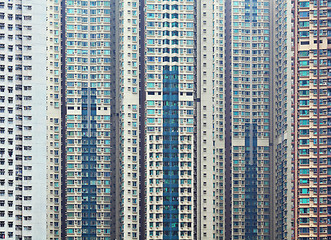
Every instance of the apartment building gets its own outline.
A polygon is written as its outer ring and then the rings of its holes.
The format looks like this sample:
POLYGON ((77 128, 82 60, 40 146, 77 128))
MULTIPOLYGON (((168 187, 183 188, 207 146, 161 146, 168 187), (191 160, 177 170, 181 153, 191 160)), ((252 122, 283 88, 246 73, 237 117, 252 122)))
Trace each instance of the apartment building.
POLYGON ((140 83, 141 73, 143 66, 139 62, 144 59, 140 55, 140 27, 143 26, 143 22, 140 23, 140 1, 121 1, 115 1, 116 23, 116 100, 116 122, 117 126, 116 133, 116 143, 116 164, 115 168, 116 176, 116 213, 115 217, 116 227, 113 232, 112 238, 119 239, 139 238, 139 228, 144 229, 144 216, 141 211, 144 209, 144 197, 141 192, 144 185, 144 173, 140 168, 144 169, 144 149, 145 139, 140 135, 140 131, 141 117, 141 106, 144 101, 143 99, 144 95, 140 93, 140 88, 145 88, 140 83))
POLYGON ((0 233, 0 237, 4 239, 31 239, 37 236, 46 236, 46 230, 46 119, 46 33, 45 29, 46 21, 46 4, 36 0, 17 0, 13 1, 0 1, 0 112, 0 233))
POLYGON ((283 0, 273 2, 273 12, 274 16, 273 21, 273 47, 274 51, 272 55, 273 83, 271 93, 273 101, 272 102, 271 136, 273 140, 272 154, 273 163, 272 161, 273 175, 271 178, 274 195, 272 212, 274 213, 272 218, 274 239, 290 239, 292 236, 291 224, 293 220, 292 213, 292 191, 293 183, 292 164, 291 160, 292 154, 291 150, 292 148, 291 136, 292 132, 291 124, 292 116, 292 108, 290 100, 292 99, 292 87, 291 60, 292 54, 291 47, 292 25, 289 21, 291 18, 292 5, 289 1, 283 0))
POLYGON ((331 69, 330 64, 330 56, 331 52, 330 47, 331 42, 329 38, 331 32, 329 16, 330 16, 330 1, 325 1, 293 1, 293 10, 292 12, 294 21, 293 30, 293 49, 294 53, 293 60, 293 160, 294 185, 293 192, 294 215, 293 226, 293 239, 330 239, 330 190, 329 186, 330 182, 330 164, 329 131, 329 87, 331 69))
POLYGON ((47 88, 48 157, 47 238, 52 239, 280 239, 288 239, 291 235, 291 135, 291 76, 290 72, 291 3, 285 0, 229 0, 213 2, 208 0, 148 1, 129 0, 107 1, 47 0, 47 88))
POLYGON ((197 17, 196 28, 197 33, 196 40, 196 83, 195 87, 196 97, 196 130, 197 158, 196 162, 197 202, 197 232, 197 239, 224 239, 225 235, 225 180, 225 116, 225 64, 225 16, 224 12, 226 7, 224 1, 211 2, 207 0, 203 0, 196 7, 196 13, 197 17))
POLYGON ((53 1, 47 0, 47 24, 46 28, 47 34, 47 94, 47 231, 46 238, 52 240, 56 240, 61 239, 62 211, 65 202, 62 196, 64 196, 65 188, 62 188, 62 170, 64 166, 62 166, 62 155, 65 151, 64 147, 62 144, 62 124, 64 116, 66 115, 61 112, 65 110, 62 106, 62 91, 62 77, 62 39, 61 32, 62 28, 61 19, 61 1, 51 0, 53 1))
MULTIPOLYGON (((225 184, 231 186, 231 201, 226 202, 226 219, 231 218, 232 233, 226 230, 226 235, 225 239, 229 239, 230 235, 233 239, 271 239, 271 201, 272 195, 271 184, 271 128, 270 124, 271 116, 271 106, 270 89, 272 84, 271 71, 271 60, 272 48, 270 34, 272 30, 271 1, 247 0, 243 1, 232 1, 226 8, 232 13, 227 16, 226 24, 227 30, 226 48, 230 49, 226 54, 226 78, 227 83, 231 90, 227 89, 226 94, 231 94, 231 100, 226 102, 226 115, 230 114, 226 137, 226 141, 232 145, 226 147, 226 165, 231 166, 231 179, 227 178, 225 184)), ((230 174, 229 166, 226 171, 230 174)))
POLYGON ((119 144, 117 148, 117 217, 116 238, 153 239, 285 239, 290 236, 291 183, 290 134, 290 67, 290 16, 291 4, 286 1, 252 0, 232 1, 162 1, 150 0, 145 2, 137 1, 119 1, 116 6, 118 43, 117 48, 117 107, 119 144))
POLYGON ((112 74, 111 65, 113 38, 111 32, 113 15, 110 1, 69 1, 48 0, 48 39, 47 43, 48 51, 48 154, 48 201, 47 239, 110 239, 111 223, 111 174, 111 130, 112 126, 111 117, 112 92, 111 85, 112 74))
POLYGON ((194 211, 196 204, 196 157, 195 144, 196 140, 195 131, 195 88, 194 84, 195 62, 195 1, 184 1, 186 3, 149 1, 145 4, 140 1, 119 1, 117 7, 119 12, 118 31, 119 36, 118 51, 118 89, 119 93, 117 105, 119 120, 119 140, 120 144, 117 150, 119 181, 118 196, 118 222, 116 237, 127 239, 175 239, 179 237, 183 239, 193 239, 196 216, 194 211))
POLYGON ((66 106, 66 121, 64 125, 66 129, 66 207, 67 239, 74 239, 78 237, 85 239, 109 239, 110 225, 110 127, 110 80, 111 76, 110 67, 110 59, 111 55, 110 46, 110 6, 109 1, 67 1, 65 13, 65 28, 66 38, 65 43, 66 49, 65 53, 66 69, 65 78, 66 94, 65 98, 66 106))

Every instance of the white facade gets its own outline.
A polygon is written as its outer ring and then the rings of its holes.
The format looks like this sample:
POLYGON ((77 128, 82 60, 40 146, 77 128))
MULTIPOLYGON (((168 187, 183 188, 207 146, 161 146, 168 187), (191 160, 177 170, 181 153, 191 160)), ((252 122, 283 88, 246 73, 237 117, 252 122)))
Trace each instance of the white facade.
POLYGON ((1 100, 0 113, 0 136, 1 140, 0 159, 0 237, 7 239, 46 239, 46 104, 46 28, 46 3, 35 0, 20 0, 15 1, 0 1, 0 34, 1 38, 0 51, 0 96, 1 100))
POLYGON ((225 69, 224 65, 225 61, 225 49, 224 45, 225 41, 225 12, 224 14, 225 5, 223 1, 214 2, 207 0, 202 0, 197 5, 197 90, 197 124, 198 128, 197 133, 197 185, 198 183, 197 196, 198 205, 197 208, 197 233, 198 239, 224 239, 224 230, 225 226, 224 222, 225 204, 224 205, 225 193, 224 155, 225 125, 225 69))
POLYGON ((117 37, 116 76, 116 89, 118 93, 116 105, 116 110, 118 118, 115 123, 118 124, 117 133, 118 135, 116 147, 117 152, 116 157, 117 161, 116 166, 117 180, 116 185, 117 191, 116 196, 117 200, 116 211, 116 239, 139 239, 139 234, 140 221, 139 214, 140 209, 139 202, 139 183, 140 179, 139 162, 140 162, 139 149, 140 136, 139 131, 140 118, 139 97, 140 92, 139 87, 139 76, 140 72, 139 65, 139 48, 140 44, 139 33, 139 13, 140 1, 136 0, 130 1, 121 0, 116 2, 117 37))

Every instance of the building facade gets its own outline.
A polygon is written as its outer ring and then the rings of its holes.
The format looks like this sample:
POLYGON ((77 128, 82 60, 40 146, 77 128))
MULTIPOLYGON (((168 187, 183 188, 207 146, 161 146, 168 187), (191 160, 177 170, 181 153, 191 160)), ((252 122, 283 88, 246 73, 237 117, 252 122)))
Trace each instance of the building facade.
POLYGON ((56 240, 61 239, 61 233, 62 205, 66 201, 62 201, 62 192, 66 188, 62 188, 62 163, 62 154, 63 150, 62 143, 62 124, 63 120, 62 116, 62 87, 61 83, 62 79, 62 60, 63 62, 61 47, 62 38, 61 33, 62 26, 61 21, 61 9, 62 11, 61 1, 47 1, 47 77, 46 75, 47 83, 47 231, 46 238, 52 240, 56 240))
POLYGON ((0 238, 30 239, 45 235, 46 239, 255 239, 329 239, 329 198, 328 99, 330 26, 328 18, 330 5, 328 1, 245 0, 195 1, 120 0, 106 1, 48 0, 44 3, 33 0, 0 1, 0 105, 0 238))
POLYGON ((61 125, 67 129, 61 138, 66 141, 66 152, 62 159, 65 163, 66 173, 66 239, 109 239, 110 231, 110 148, 110 124, 110 92, 111 70, 110 64, 111 60, 110 23, 110 1, 67 1, 63 17, 65 22, 65 31, 66 37, 64 41, 65 47, 65 74, 62 80, 66 88, 65 102, 66 106, 66 123, 61 125))
POLYGON ((330 73, 331 69, 330 64, 330 46, 331 42, 329 38, 331 32, 329 16, 330 14, 330 1, 293 1, 293 13, 294 19, 293 34, 294 42, 293 49, 294 53, 293 60, 293 116, 294 120, 293 129, 293 153, 294 187, 293 192, 294 196, 293 200, 294 204, 294 219, 293 224, 294 230, 293 239, 330 239, 330 167, 329 128, 329 89, 330 73))
POLYGON ((117 219, 119 220, 116 232, 116 239, 196 239, 197 203, 197 192, 196 113, 196 91, 195 71, 196 61, 195 57, 196 39, 195 29, 196 7, 194 1, 177 2, 139 1, 119 1, 117 7, 118 13, 118 33, 119 37, 117 57, 118 61, 117 75, 118 93, 117 112, 119 124, 118 132, 120 145, 117 149, 118 169, 117 168, 118 180, 117 198, 118 206, 117 219))
POLYGON ((270 3, 273 5, 273 30, 272 35, 273 39, 273 53, 271 58, 273 72, 272 70, 273 84, 271 90, 272 101, 271 112, 271 136, 273 140, 272 153, 272 159, 275 159, 272 163, 273 173, 271 177, 272 186, 274 194, 272 205, 273 216, 272 221, 274 229, 274 239, 290 239, 292 236, 291 222, 292 224, 292 199, 293 195, 292 190, 293 185, 292 164, 291 160, 292 154, 291 136, 292 132, 291 124, 292 118, 292 108, 290 100, 292 99, 292 84, 291 63, 292 53, 291 49, 292 45, 291 38, 292 34, 290 21, 291 17, 292 4, 288 1, 281 0, 270 3))
POLYGON ((291 4, 286 1, 253 0, 237 1, 157 1, 121 1, 116 5, 118 42, 116 56, 117 62, 117 106, 119 145, 117 149, 117 215, 118 223, 115 234, 117 238, 152 239, 285 239, 291 235, 291 159, 290 147, 291 141, 290 118, 290 52, 290 16, 291 4))
POLYGON ((144 198, 141 194, 141 190, 144 185, 144 172, 140 172, 142 167, 144 170, 144 155, 139 153, 144 150, 144 140, 140 135, 140 122, 141 118, 140 99, 140 88, 144 87, 139 85, 140 73, 141 72, 140 63, 141 59, 140 54, 140 8, 140 1, 115 1, 116 23, 116 80, 116 117, 116 142, 118 142, 116 149, 116 164, 115 168, 116 176, 116 213, 115 217, 116 227, 113 232, 112 238, 117 239, 130 239, 139 238, 140 228, 144 229, 144 214, 141 212, 144 207, 144 198))
POLYGON ((48 50, 48 99, 47 103, 48 109, 48 198, 47 239, 110 239, 112 207, 111 195, 111 171, 112 139, 111 106, 114 102, 114 96, 110 93, 116 90, 112 86, 112 69, 114 37, 111 36, 112 23, 115 16, 110 1, 63 1, 51 0, 47 2, 48 12, 47 32, 48 36, 47 46, 48 50))
POLYGON ((46 33, 45 29, 46 23, 46 4, 35 0, 18 0, 14 1, 0 1, 0 98, 0 182, 0 237, 4 239, 31 239, 37 236, 46 236, 46 141, 46 33))
MULTIPOLYGON (((231 182, 227 178, 226 183, 231 185, 232 199, 231 209, 232 215, 232 235, 234 239, 270 239, 270 229, 271 210, 270 201, 272 197, 271 186, 271 172, 270 125, 270 113, 271 63, 270 59, 272 50, 270 37, 271 27, 270 1, 256 1, 240 1, 231 3, 231 13, 227 21, 231 28, 228 32, 231 36, 231 42, 227 40, 226 45, 231 49, 227 55, 226 63, 231 62, 231 70, 227 65, 226 81, 231 83, 231 96, 231 101, 226 103, 227 113, 231 115, 231 131, 227 136, 226 141, 231 141, 231 148, 226 147, 226 161, 231 161, 231 182)), ((231 235, 226 234, 226 238, 231 235)))
POLYGON ((197 117, 196 144, 197 158, 196 162, 197 194, 197 239, 224 239, 225 229, 225 186, 224 182, 225 178, 225 120, 225 55, 225 2, 221 1, 215 2, 205 0, 196 5, 197 22, 196 51, 197 52, 195 88, 196 96, 195 104, 197 117))
POLYGON ((194 32, 194 16, 195 10, 194 2, 187 0, 185 4, 171 3, 159 3, 155 1, 145 4, 145 25, 144 40, 146 45, 144 56, 145 60, 144 75, 145 101, 142 105, 145 117, 140 121, 145 121, 145 132, 144 136, 145 148, 145 187, 145 218, 146 226, 145 233, 148 238, 155 239, 161 238, 166 239, 190 239, 194 238, 194 228, 196 216, 194 211, 196 198, 195 193, 196 180, 195 175, 196 156, 194 116, 196 116, 194 102, 194 67, 195 63, 194 58, 195 39, 194 32))
POLYGON ((157 1, 122 0, 108 1, 48 0, 47 29, 48 144, 47 239, 63 239, 289 239, 291 235, 291 116, 291 77, 290 70, 291 4, 285 0, 222 0, 215 2, 207 0, 157 1))

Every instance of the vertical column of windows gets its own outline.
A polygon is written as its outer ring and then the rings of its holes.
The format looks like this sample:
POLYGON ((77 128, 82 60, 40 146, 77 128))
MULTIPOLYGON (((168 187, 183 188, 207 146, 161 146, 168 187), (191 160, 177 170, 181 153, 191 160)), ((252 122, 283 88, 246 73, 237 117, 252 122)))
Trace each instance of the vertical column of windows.
POLYGON ((233 1, 232 6, 232 70, 232 151, 232 181, 233 203, 232 207, 233 217, 233 237, 240 239, 253 239, 258 236, 262 239, 269 239, 270 215, 269 207, 270 195, 270 182, 269 115, 270 54, 270 10, 269 1, 233 1))
POLYGON ((61 59, 60 55, 61 47, 61 30, 60 32, 61 17, 60 13, 61 9, 59 1, 53 0, 49 0, 47 3, 47 65, 47 162, 48 166, 47 173, 47 238, 51 240, 56 240, 60 239, 61 229, 61 182, 61 124, 61 90, 60 86, 61 72, 61 59))
POLYGON ((146 215, 147 233, 150 239, 192 239, 194 235, 194 173, 194 106, 193 102, 194 92, 194 49, 195 45, 194 30, 194 17, 195 11, 193 2, 189 1, 181 2, 168 2, 160 3, 156 1, 147 1, 146 6, 145 24, 146 28, 146 67, 146 136, 147 146, 146 151, 147 159, 146 163, 148 175, 146 181, 148 185, 146 200, 147 211, 146 215))
POLYGON ((275 231, 274 235, 276 239, 286 239, 291 233, 291 217, 289 214, 291 207, 291 171, 290 160, 291 152, 291 136, 290 123, 291 119, 290 115, 291 111, 291 106, 288 101, 289 101, 291 93, 291 86, 290 61, 291 57, 290 46, 290 25, 288 22, 290 12, 291 4, 283 0, 279 0, 274 3, 273 22, 274 38, 273 57, 273 61, 274 67, 273 96, 272 98, 276 100, 273 109, 274 121, 272 129, 274 137, 274 157, 275 161, 273 174, 274 184, 275 201, 273 205, 275 231))
MULTIPOLYGON (((14 80, 16 72, 15 71, 15 55, 16 51, 14 51, 15 44, 12 37, 16 34, 15 21, 12 16, 15 16, 15 8, 12 3, 3 3, 1 20, 2 26, 0 35, 2 40, 1 49, 1 67, 0 65, 1 78, 0 87, 1 101, 3 105, 0 110, 1 125, 0 130, 2 136, 0 154, 1 158, 0 173, 0 178, 2 189, 0 193, 3 200, 0 208, 1 224, 4 227, 0 231, 0 236, 14 237, 14 229, 16 222, 14 219, 15 207, 14 200, 16 196, 23 201, 22 190, 22 174, 18 177, 18 181, 15 181, 15 166, 22 170, 22 161, 14 162, 16 154, 14 150, 17 146, 21 152, 23 149, 22 142, 16 142, 16 133, 18 136, 20 141, 22 141, 22 124, 17 131, 15 125, 20 123, 14 121, 16 114, 22 116, 22 105, 18 105, 18 109, 16 112, 15 103, 15 84, 14 80), (15 191, 16 186, 18 190, 15 191)), ((22 228, 22 220, 17 221, 17 225, 22 228)), ((17 71, 18 75, 22 76, 22 71, 17 71)), ((18 207, 22 208, 22 202, 20 202, 18 207)), ((21 230, 17 235, 22 236, 21 230)), ((16 53, 21 57, 22 53, 16 53)), ((21 63, 19 69, 22 69, 21 63)), ((22 216, 22 212, 18 213, 22 216)))
MULTIPOLYGON (((165 181, 163 178, 163 150, 164 137, 162 133, 163 119, 162 102, 163 104, 162 91, 163 87, 162 74, 165 70, 161 63, 163 58, 160 56, 159 64, 156 63, 158 60, 157 54, 163 52, 162 48, 159 48, 163 41, 170 41, 170 31, 166 28, 168 23, 164 26, 168 31, 166 36, 167 40, 162 40, 163 32, 161 29, 163 26, 162 14, 170 15, 166 8, 170 5, 164 8, 162 3, 156 5, 156 1, 149 1, 146 4, 145 27, 146 25, 145 37, 146 47, 145 51, 146 59, 146 64, 145 68, 146 80, 145 87, 146 85, 146 137, 147 143, 146 154, 148 157, 146 162, 148 175, 146 181, 148 184, 146 198, 146 204, 147 208, 146 215, 146 232, 151 239, 163 238, 162 234, 168 227, 163 227, 163 181, 165 181)), ((167 184, 173 183, 174 187, 178 183, 178 179, 175 175, 173 180, 167 178, 167 184)), ((166 211, 169 216, 171 211, 172 213, 177 210, 168 205, 166 211)), ((178 217, 174 219, 173 228, 178 230, 178 217)), ((164 50, 164 53, 168 59, 171 52, 170 48, 164 50)), ((172 136, 167 135, 165 140, 170 144, 172 136)), ((176 163, 172 167, 169 162, 167 173, 172 168, 176 168, 176 163)), ((178 119, 174 120, 173 124, 178 126, 178 119)), ((167 87, 170 87, 170 83, 167 83, 167 87)), ((173 110, 175 113, 176 116, 177 110, 173 110)), ((177 78, 172 75, 172 79, 177 78)), ((167 224, 171 225, 170 220, 167 224)), ((171 77, 167 74, 168 79, 171 77)), ((166 187, 168 192, 169 186, 166 187)), ((173 82, 173 87, 176 85, 173 82)), ((168 152, 167 155, 172 154, 168 152)))
MULTIPOLYGON (((90 56, 96 50, 98 55, 102 59, 95 62, 94 63, 90 57, 90 85, 92 89, 96 87, 97 95, 95 99, 92 97, 91 103, 96 104, 91 106, 93 112, 94 105, 96 108, 96 124, 91 131, 96 133, 96 155, 97 165, 96 163, 97 172, 96 183, 97 187, 96 202, 96 218, 97 228, 96 226, 97 239, 106 239, 110 240, 109 236, 111 227, 110 222, 110 199, 111 191, 110 187, 111 183, 110 169, 111 157, 111 120, 110 115, 111 111, 110 100, 115 96, 111 96, 110 84, 112 72, 111 71, 111 58, 114 57, 111 48, 112 35, 111 30, 110 2, 104 1, 103 5, 96 4, 90 8, 91 17, 97 17, 96 22, 90 22, 90 29, 97 29, 97 33, 101 33, 101 37, 96 36, 98 41, 96 46, 90 46, 90 56), (98 19, 100 16, 100 22, 98 19)), ((90 39, 92 34, 90 30, 90 39)), ((92 38, 89 43, 92 44, 92 38)))
MULTIPOLYGON (((86 202, 91 200, 95 205, 95 199, 89 199, 88 193, 95 194, 96 190, 94 184, 96 175, 94 171, 96 159, 95 155, 89 157, 90 148, 86 147, 90 142, 95 143, 95 138, 89 139, 92 133, 86 129, 92 124, 91 121, 95 121, 94 117, 87 115, 87 105, 90 99, 86 96, 90 93, 89 88, 89 32, 89 5, 87 1, 77 2, 71 1, 67 1, 65 12, 63 18, 65 18, 65 27, 66 31, 65 36, 66 54, 65 59, 66 63, 66 87, 65 96, 67 112, 65 125, 66 127, 66 189, 66 238, 73 239, 90 233, 93 227, 89 227, 90 221, 90 214, 95 214, 95 208, 92 208, 90 213, 86 202), (91 165, 92 169, 90 175, 86 171, 91 165), (91 174, 92 182, 90 186, 89 177, 91 174), (83 133, 85 138, 83 140, 83 133)), ((93 91, 93 96, 95 96, 95 91, 93 91)))
POLYGON ((117 87, 118 95, 117 111, 119 118, 119 146, 117 149, 118 169, 117 173, 118 175, 119 187, 117 197, 119 202, 118 219, 120 219, 117 228, 117 237, 123 239, 135 239, 144 238, 144 232, 139 235, 140 219, 144 217, 138 215, 140 214, 139 200, 140 194, 145 189, 140 189, 140 185, 139 181, 140 177, 140 167, 139 163, 140 159, 139 152, 143 150, 140 147, 140 134, 144 134, 144 129, 139 129, 140 109, 144 109, 139 104, 139 82, 140 70, 139 59, 140 55, 139 48, 140 35, 139 26, 139 18, 144 16, 144 13, 139 11, 140 7, 139 1, 134 0, 132 1, 119 1, 117 5, 118 17, 118 48, 117 46, 119 66, 117 74, 118 83, 117 87))
POLYGON ((198 8, 198 23, 200 33, 198 33, 198 60, 197 64, 198 72, 198 105, 200 105, 198 116, 200 118, 198 126, 198 144, 200 153, 198 156, 198 161, 200 180, 200 203, 198 209, 199 234, 202 238, 223 239, 224 229, 223 230, 224 212, 223 196, 224 192, 223 185, 224 178, 223 174, 224 134, 224 74, 223 69, 224 59, 224 21, 225 11, 223 2, 212 3, 208 1, 200 1, 198 8))

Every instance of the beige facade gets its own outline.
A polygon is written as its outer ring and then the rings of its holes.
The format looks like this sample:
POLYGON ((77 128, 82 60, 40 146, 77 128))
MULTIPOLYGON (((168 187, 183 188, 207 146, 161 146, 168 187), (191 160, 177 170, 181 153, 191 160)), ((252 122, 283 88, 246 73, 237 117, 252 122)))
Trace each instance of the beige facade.
POLYGON ((329 179, 330 172, 328 166, 330 162, 329 154, 330 155, 328 135, 329 135, 328 87, 330 79, 330 38, 330 27, 328 16, 330 6, 330 2, 326 1, 294 1, 294 20, 293 33, 294 41, 293 76, 294 94, 293 99, 294 117, 293 132, 294 136, 293 141, 293 157, 294 187, 293 191, 294 197, 294 233, 293 238, 298 239, 326 239, 330 238, 330 230, 328 226, 330 222, 329 179))
POLYGON ((61 74, 62 70, 61 35, 61 1, 49 1, 47 3, 47 141, 47 221, 47 239, 56 240, 61 239, 61 233, 62 185, 62 177, 61 173, 62 165, 62 160, 61 156, 62 152, 61 148, 62 144, 61 138, 62 132, 62 121, 64 121, 61 116, 62 108, 61 96, 62 98, 61 83, 62 79, 61 74))

